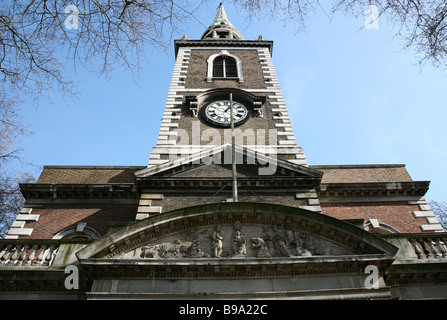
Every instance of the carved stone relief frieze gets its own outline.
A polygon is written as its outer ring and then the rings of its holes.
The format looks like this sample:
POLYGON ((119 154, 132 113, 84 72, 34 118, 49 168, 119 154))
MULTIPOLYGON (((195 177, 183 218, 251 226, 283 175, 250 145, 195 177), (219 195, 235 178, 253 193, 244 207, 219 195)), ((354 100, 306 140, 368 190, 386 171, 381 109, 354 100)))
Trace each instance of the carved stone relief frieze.
POLYGON ((242 225, 240 221, 236 221, 233 225, 217 225, 213 227, 195 229, 177 233, 157 240, 122 255, 121 259, 159 259, 208 258, 260 258, 283 257, 306 257, 326 255, 345 255, 354 254, 351 250, 329 241, 304 232, 280 228, 276 225, 263 226, 259 225, 242 225))

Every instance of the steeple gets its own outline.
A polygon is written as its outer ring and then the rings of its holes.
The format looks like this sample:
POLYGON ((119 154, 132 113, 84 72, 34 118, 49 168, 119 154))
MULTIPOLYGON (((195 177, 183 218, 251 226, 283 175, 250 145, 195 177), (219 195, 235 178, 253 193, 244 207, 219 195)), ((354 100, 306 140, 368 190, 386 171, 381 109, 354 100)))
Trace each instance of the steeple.
POLYGON ((201 38, 203 40, 213 39, 217 40, 220 39, 239 40, 243 40, 243 36, 229 21, 226 13, 222 3, 220 3, 217 14, 215 20, 211 26, 204 33, 201 38))

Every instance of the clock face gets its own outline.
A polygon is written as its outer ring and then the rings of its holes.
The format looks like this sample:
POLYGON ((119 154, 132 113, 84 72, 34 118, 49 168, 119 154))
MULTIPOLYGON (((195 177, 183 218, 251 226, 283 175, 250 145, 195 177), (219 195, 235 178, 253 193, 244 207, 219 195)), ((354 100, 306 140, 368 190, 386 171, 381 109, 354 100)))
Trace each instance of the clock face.
MULTIPOLYGON (((213 124, 226 127, 230 127, 231 123, 230 122, 231 119, 230 100, 218 100, 210 103, 201 109, 203 118, 207 121, 213 124)), ((237 101, 233 101, 233 118, 234 126, 240 125, 246 121, 247 121, 250 115, 249 111, 245 105, 237 101)))

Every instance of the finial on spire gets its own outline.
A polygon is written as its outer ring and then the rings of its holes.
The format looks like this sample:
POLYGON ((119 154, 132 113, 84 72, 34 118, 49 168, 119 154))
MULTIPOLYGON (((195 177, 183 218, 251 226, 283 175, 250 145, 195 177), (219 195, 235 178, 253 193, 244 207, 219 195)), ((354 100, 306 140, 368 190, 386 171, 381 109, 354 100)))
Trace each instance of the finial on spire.
POLYGON ((201 39, 203 40, 214 39, 226 39, 239 40, 243 40, 243 36, 229 21, 222 2, 220 2, 217 14, 215 19, 212 25, 206 30, 201 39))
POLYGON ((216 20, 219 19, 224 20, 228 20, 225 10, 221 1, 220 4, 218 8, 218 12, 216 16, 216 20))

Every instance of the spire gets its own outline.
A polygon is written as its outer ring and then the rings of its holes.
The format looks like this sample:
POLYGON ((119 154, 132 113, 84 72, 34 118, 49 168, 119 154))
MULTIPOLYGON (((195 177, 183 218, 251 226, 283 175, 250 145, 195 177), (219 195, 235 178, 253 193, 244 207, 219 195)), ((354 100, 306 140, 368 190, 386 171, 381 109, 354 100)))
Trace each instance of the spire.
POLYGON ((222 3, 220 3, 216 17, 213 23, 205 32, 201 38, 203 40, 216 39, 216 40, 220 39, 243 40, 243 36, 241 34, 229 21, 226 13, 222 3))

